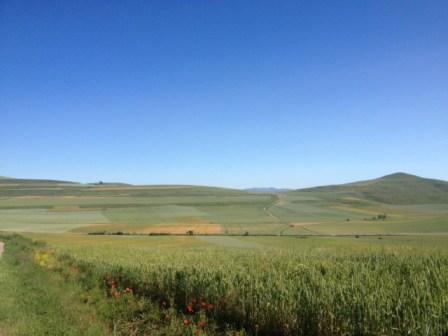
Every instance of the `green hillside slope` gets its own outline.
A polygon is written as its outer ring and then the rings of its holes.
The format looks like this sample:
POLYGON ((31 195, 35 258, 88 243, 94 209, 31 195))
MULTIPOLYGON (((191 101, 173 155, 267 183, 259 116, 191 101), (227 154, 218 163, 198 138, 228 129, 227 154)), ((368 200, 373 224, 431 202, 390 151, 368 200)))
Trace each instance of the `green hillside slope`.
POLYGON ((47 180, 29 180, 9 179, 0 181, 0 231, 54 232, 123 232, 184 234, 189 231, 211 234, 328 234, 435 233, 448 232, 448 211, 447 182, 427 179, 400 173, 373 180, 342 185, 283 192, 258 192, 212 187, 181 185, 130 185, 117 183, 85 184, 47 180))
POLYGON ((4 177, 0 176, 0 184, 4 184, 31 185, 44 185, 65 184, 78 184, 77 182, 65 181, 57 180, 35 179, 24 179, 14 178, 4 177))
POLYGON ((333 194, 342 194, 345 196, 351 196, 384 203, 389 204, 435 204, 448 203, 448 182, 440 180, 424 178, 404 173, 396 173, 376 179, 346 184, 341 185, 327 186, 303 189, 299 191, 326 193, 333 194))

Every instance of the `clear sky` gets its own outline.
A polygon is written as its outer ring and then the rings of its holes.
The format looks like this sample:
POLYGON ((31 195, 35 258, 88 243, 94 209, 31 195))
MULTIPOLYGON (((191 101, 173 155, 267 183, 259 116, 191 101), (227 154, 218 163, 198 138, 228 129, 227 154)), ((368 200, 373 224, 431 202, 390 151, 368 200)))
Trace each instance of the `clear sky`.
POLYGON ((218 0, 36 1, 0 0, 0 176, 66 179, 87 182, 100 180, 139 183, 175 183, 243 187, 262 186, 295 187, 344 182, 375 177, 399 171, 448 180, 448 1, 357 1, 240 1, 218 0))

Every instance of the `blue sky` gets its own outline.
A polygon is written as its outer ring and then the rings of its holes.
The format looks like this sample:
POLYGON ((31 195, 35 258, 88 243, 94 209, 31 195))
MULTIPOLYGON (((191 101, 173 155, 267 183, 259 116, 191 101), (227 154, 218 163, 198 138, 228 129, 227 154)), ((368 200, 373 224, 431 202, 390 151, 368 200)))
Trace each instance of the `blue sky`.
POLYGON ((67 179, 88 182, 100 180, 139 183, 180 183, 240 187, 263 186, 298 187, 358 180, 400 171, 448 180, 448 1, 442 1, 132 1, 38 1, 2 0, 0 4, 0 175, 23 177, 67 179))

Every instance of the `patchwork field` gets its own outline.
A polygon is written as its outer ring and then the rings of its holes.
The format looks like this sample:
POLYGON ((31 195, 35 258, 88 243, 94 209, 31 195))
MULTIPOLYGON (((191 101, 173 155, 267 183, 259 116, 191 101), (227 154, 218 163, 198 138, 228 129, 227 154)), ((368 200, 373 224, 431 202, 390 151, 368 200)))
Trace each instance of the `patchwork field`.
POLYGON ((375 200, 384 194, 378 186, 393 186, 398 180, 401 190, 403 186, 414 187, 416 179, 421 185, 420 177, 402 181, 403 176, 393 178, 387 177, 377 181, 344 188, 299 190, 279 193, 255 193, 242 190, 191 186, 134 186, 123 184, 88 185, 48 181, 2 179, 0 185, 0 230, 28 232, 71 232, 86 233, 90 232, 169 233, 183 234, 187 232, 215 234, 280 234, 284 235, 305 234, 390 234, 413 233, 448 233, 448 204, 443 196, 432 199, 425 198, 420 201, 413 196, 407 201, 401 193, 396 195, 396 203, 390 202, 390 195, 385 203, 375 200), (372 196, 364 191, 367 186, 379 194, 372 196))
POLYGON ((44 334, 93 335, 303 335, 446 335, 448 330, 448 204, 446 197, 448 183, 402 174, 347 185, 280 192, 260 192, 196 186, 134 186, 123 184, 102 184, 88 185, 59 181, 0 179, 0 238, 5 244, 0 285, 15 291, 0 291, 0 335, 44 334), (63 316, 43 317, 42 311, 57 312, 62 301, 67 308, 63 316))

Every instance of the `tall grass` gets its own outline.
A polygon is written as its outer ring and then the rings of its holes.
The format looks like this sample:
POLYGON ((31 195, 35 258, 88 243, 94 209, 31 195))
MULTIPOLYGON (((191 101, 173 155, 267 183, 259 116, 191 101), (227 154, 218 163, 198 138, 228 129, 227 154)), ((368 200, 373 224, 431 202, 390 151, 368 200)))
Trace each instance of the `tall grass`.
POLYGON ((201 301, 213 308, 206 310, 208 317, 220 325, 230 325, 237 329, 244 329, 251 334, 266 335, 446 335, 448 331, 448 256, 436 254, 414 254, 403 249, 398 252, 373 251, 362 253, 331 253, 324 250, 304 251, 283 251, 276 249, 261 250, 204 248, 178 249, 136 249, 99 246, 93 247, 71 248, 64 256, 65 261, 75 265, 108 288, 111 278, 119 289, 132 288, 134 295, 152 302, 163 302, 183 313, 194 313, 201 308, 196 306, 201 301), (185 312, 185 307, 193 307, 193 311, 185 312))

